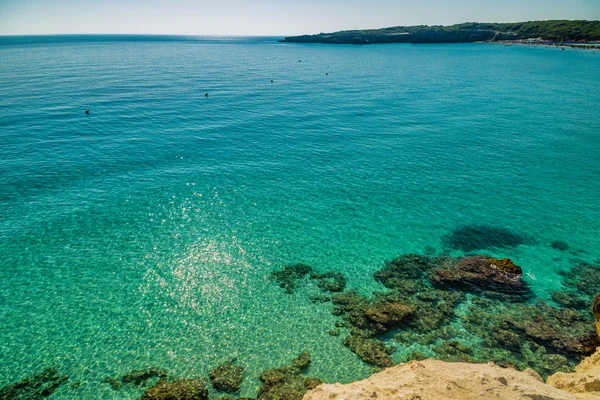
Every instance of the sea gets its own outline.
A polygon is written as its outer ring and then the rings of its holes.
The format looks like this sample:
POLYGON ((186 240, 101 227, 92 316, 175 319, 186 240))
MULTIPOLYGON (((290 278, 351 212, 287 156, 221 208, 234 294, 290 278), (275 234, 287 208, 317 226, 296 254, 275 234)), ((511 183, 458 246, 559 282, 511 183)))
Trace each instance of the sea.
POLYGON ((129 399, 140 397, 144 389, 129 384, 116 391, 106 381, 143 368, 164 368, 177 377, 206 377, 211 369, 232 359, 246 368, 240 396, 256 396, 261 370, 287 364, 303 350, 313 356, 309 373, 331 383, 365 379, 373 370, 343 345, 343 336, 329 335, 336 321, 329 304, 310 301, 315 289, 308 281, 289 295, 269 275, 286 265, 303 263, 319 271, 337 271, 347 276, 347 288, 366 295, 385 289, 371 275, 389 260, 408 253, 464 255, 464 250, 448 247, 446 237, 462 227, 495 227, 526 238, 521 245, 478 249, 478 254, 510 258, 523 269, 523 277, 538 298, 548 300, 550 290, 561 290, 561 275, 578 263, 600 264, 600 51, 479 44, 398 44, 361 46, 281 43, 274 37, 74 36, 0 37, 0 388, 54 367, 70 378, 50 398, 129 399))

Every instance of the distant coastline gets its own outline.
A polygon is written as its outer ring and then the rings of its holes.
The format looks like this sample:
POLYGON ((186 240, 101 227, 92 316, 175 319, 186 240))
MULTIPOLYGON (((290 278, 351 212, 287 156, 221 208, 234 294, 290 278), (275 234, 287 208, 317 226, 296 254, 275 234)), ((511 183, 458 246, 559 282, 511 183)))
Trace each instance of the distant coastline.
POLYGON ((595 46, 600 43, 600 21, 584 21, 554 20, 550 21, 534 21, 515 23, 466 23, 449 26, 401 26, 370 30, 354 30, 287 37, 280 42, 305 43, 340 44, 354 44, 359 45, 389 43, 411 43, 415 44, 434 43, 461 43, 534 40, 550 44, 563 43, 575 43, 588 44, 595 46))

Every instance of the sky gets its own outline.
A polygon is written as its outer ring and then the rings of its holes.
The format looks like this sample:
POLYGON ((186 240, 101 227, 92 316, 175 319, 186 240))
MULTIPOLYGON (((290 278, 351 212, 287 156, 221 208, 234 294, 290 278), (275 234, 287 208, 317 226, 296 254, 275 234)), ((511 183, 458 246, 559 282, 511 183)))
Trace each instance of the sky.
POLYGON ((375 28, 403 25, 447 25, 464 22, 512 22, 553 19, 577 19, 600 20, 600 0, 321 0, 254 0, 12 0, 0 0, 0 35, 111 33, 134 34, 231 35, 285 36, 352 29, 375 28))

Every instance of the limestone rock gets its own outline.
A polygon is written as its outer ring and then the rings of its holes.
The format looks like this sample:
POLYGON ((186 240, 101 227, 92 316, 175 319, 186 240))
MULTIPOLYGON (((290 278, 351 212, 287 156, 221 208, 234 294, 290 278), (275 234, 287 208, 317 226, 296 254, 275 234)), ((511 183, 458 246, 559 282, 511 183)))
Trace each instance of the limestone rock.
POLYGON ((450 363, 430 359, 423 361, 413 361, 395 366, 373 375, 368 379, 346 385, 336 384, 323 384, 305 394, 304 400, 373 400, 411 399, 430 400, 475 400, 488 399, 517 400, 547 399, 560 400, 577 400, 574 395, 545 384, 529 374, 511 369, 507 369, 491 364, 450 363))

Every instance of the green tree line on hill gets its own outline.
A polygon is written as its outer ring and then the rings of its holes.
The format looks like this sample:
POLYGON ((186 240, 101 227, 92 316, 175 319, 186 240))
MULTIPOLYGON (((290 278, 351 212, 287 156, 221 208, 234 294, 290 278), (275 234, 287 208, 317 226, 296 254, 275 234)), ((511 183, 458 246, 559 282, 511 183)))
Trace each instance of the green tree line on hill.
POLYGON ((548 40, 600 40, 600 21, 574 20, 550 20, 548 21, 533 21, 513 23, 485 23, 471 22, 448 26, 441 26, 437 25, 433 26, 422 25, 416 26, 399 26, 380 29, 356 30, 351 30, 336 32, 333 34, 340 35, 345 34, 362 35, 405 33, 411 33, 434 32, 464 30, 490 30, 517 34, 523 38, 536 38, 541 37, 548 40))

